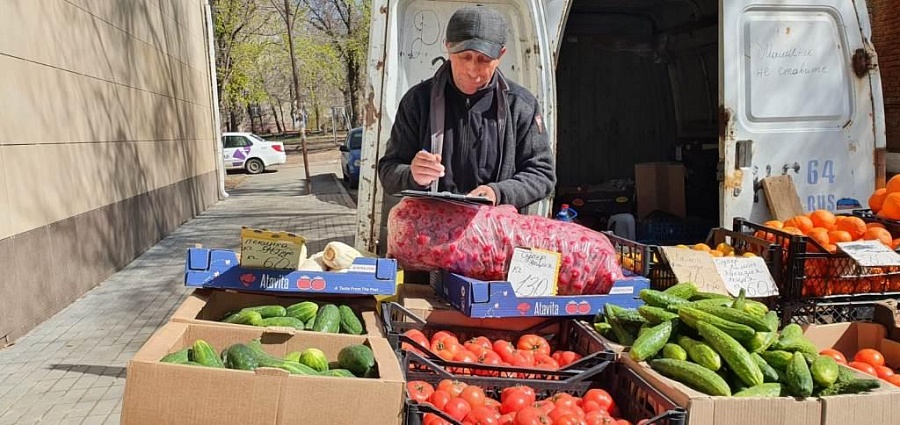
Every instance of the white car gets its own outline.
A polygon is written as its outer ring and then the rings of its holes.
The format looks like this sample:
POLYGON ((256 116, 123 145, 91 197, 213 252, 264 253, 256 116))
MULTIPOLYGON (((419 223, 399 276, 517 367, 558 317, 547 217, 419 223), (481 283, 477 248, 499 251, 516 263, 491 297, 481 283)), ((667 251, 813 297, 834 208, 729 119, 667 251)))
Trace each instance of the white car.
POLYGON ((225 169, 245 169, 248 174, 257 174, 262 172, 269 166, 286 163, 286 155, 283 143, 266 141, 259 136, 251 133, 227 132, 222 135, 225 169))

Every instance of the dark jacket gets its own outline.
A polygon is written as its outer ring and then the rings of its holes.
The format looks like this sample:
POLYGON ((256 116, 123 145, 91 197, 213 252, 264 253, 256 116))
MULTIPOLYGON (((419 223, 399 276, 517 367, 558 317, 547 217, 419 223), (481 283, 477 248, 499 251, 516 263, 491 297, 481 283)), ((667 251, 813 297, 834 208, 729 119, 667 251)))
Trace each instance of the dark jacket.
POLYGON ((548 196, 555 186, 555 171, 554 162, 536 98, 524 88, 507 80, 497 71, 485 94, 482 90, 469 97, 472 102, 465 117, 465 96, 454 87, 447 62, 433 77, 414 86, 405 94, 400 103, 385 154, 378 163, 378 174, 386 193, 394 194, 406 189, 427 190, 412 179, 409 163, 420 150, 431 151, 431 104, 444 96, 446 104, 442 163, 445 167, 445 176, 440 179, 439 190, 465 194, 481 184, 486 184, 494 190, 498 203, 523 208, 548 196), (447 81, 444 93, 436 90, 435 81, 447 81))

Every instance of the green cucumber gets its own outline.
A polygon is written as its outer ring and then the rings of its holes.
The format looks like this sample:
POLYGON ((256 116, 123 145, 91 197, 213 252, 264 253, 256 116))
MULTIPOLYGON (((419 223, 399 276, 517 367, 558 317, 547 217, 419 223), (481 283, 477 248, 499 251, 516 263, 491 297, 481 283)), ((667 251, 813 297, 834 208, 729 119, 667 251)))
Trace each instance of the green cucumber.
POLYGON ((759 353, 760 355, 768 364, 776 369, 785 370, 793 357, 792 353, 780 350, 770 350, 759 353))
POLYGON ((676 340, 678 344, 686 351, 690 360, 712 371, 716 371, 720 370, 722 365, 721 356, 711 347, 707 344, 699 341, 694 340, 686 336, 678 336, 676 340))
POLYGON ((694 283, 690 282, 683 282, 672 286, 662 291, 667 294, 676 296, 687 300, 694 296, 698 292, 698 288, 694 283))
POLYGON ((734 301, 731 307, 740 311, 744 311, 743 310, 746 304, 746 292, 744 288, 741 288, 738 296, 734 301))
POLYGON ((301 353, 298 362, 310 367, 318 372, 322 372, 328 370, 328 360, 324 352, 315 348, 308 348, 301 353))
POLYGON ((284 306, 278 305, 265 305, 261 306, 249 307, 242 309, 249 311, 255 311, 259 313, 263 319, 267 318, 276 317, 284 317, 286 314, 286 310, 284 306))
POLYGON ((682 383, 696 390, 712 396, 731 396, 731 390, 726 381, 715 372, 696 364, 685 361, 673 359, 655 359, 650 361, 650 364, 653 369, 662 375, 682 383))
POLYGON ((678 309, 679 318, 690 327, 697 328, 699 322, 705 322, 718 328, 739 341, 748 341, 754 337, 755 331, 750 327, 739 323, 735 323, 698 309, 686 307, 683 307, 678 309))
POLYGON ((799 352, 814 357, 818 355, 818 350, 814 344, 803 336, 795 337, 782 337, 780 340, 773 342, 769 349, 780 350, 791 352, 799 352))
MULTIPOLYGON (((764 304, 760 302, 753 300, 746 300, 742 310, 743 311, 752 315, 756 317, 763 318, 769 311, 768 307, 764 304)), ((777 328, 772 329, 777 331, 777 328)))
POLYGON ((810 373, 815 384, 822 387, 828 387, 833 385, 837 380, 840 368, 833 357, 819 355, 812 363, 810 367, 810 373))
POLYGON ((343 377, 357 377, 353 373, 346 369, 331 369, 320 372, 320 376, 343 377))
POLYGON ((706 306, 699 306, 697 309, 730 322, 741 324, 749 327, 758 332, 770 332, 776 330, 770 328, 769 324, 761 318, 745 312, 728 307, 706 306))
POLYGON ((751 387, 750 387, 733 395, 735 397, 769 398, 776 397, 780 397, 782 390, 781 384, 777 383, 766 383, 751 387))
POLYGON ((339 310, 337 306, 333 304, 327 304, 320 307, 317 312, 314 325, 312 330, 315 332, 330 333, 339 333, 341 320, 339 310))
POLYGON ((800 397, 808 397, 812 395, 813 387, 813 381, 810 370, 805 357, 799 352, 795 352, 785 371, 785 382, 790 393, 795 396, 800 397))
POLYGON ((729 295, 718 293, 709 292, 705 292, 699 291, 693 295, 690 299, 692 301, 712 299, 725 299, 730 301, 734 299, 729 295))
POLYGON ((271 317, 262 319, 261 326, 268 327, 288 327, 296 329, 303 330, 305 326, 303 322, 296 318, 287 316, 282 317, 271 317))
POLYGON ((338 355, 338 360, 340 368, 348 370, 358 377, 364 377, 371 369, 375 367, 375 361, 374 354, 371 348, 365 345, 360 344, 356 344, 345 347, 341 349, 338 355))
POLYGON ((763 319, 767 324, 772 331, 776 332, 779 326, 780 322, 777 313, 774 311, 768 311, 763 317, 763 319))
POLYGON ((317 312, 319 308, 317 304, 311 301, 304 301, 288 306, 286 309, 286 316, 297 318, 303 322, 306 323, 315 318, 317 312))
POLYGON ((190 350, 189 346, 175 352, 168 354, 161 359, 160 362, 167 363, 187 363, 190 359, 190 350))
POLYGON ((681 360, 687 360, 688 356, 687 352, 684 348, 679 345, 672 343, 667 343, 663 346, 662 353, 662 357, 667 358, 681 360))
POLYGON ((363 326, 353 310, 348 305, 341 305, 338 307, 340 318, 340 331, 343 333, 355 335, 360 335, 364 332, 363 326))
POLYGON ((198 339, 194 343, 191 349, 192 358, 191 360, 208 367, 224 368, 225 366, 222 360, 213 347, 208 343, 202 339, 198 339))
POLYGON ((242 310, 229 315, 222 320, 222 322, 227 323, 248 325, 255 326, 261 326, 262 319, 262 315, 258 312, 251 310, 242 310))
POLYGON ((657 354, 663 347, 669 339, 673 330, 673 325, 671 321, 667 321, 648 329, 646 332, 639 336, 632 346, 630 353, 631 358, 638 362, 643 361, 657 354))
POLYGON ((649 305, 664 308, 673 305, 685 304, 689 302, 681 297, 650 289, 644 289, 640 291, 639 295, 642 300, 649 305))
POLYGON ((802 327, 798 324, 794 323, 790 323, 784 327, 781 331, 781 338, 786 339, 797 337, 803 337, 803 332, 802 327))
POLYGON ((662 308, 647 305, 643 305, 638 308, 638 313, 642 316, 651 324, 655 325, 667 321, 673 320, 678 318, 678 314, 674 313, 662 308))
POLYGON ((763 374, 764 382, 778 382, 780 379, 778 374, 776 370, 769 365, 758 353, 751 353, 750 355, 752 359, 756 362, 760 369, 763 374))
POLYGON ((745 384, 749 387, 752 387, 764 383, 764 378, 762 372, 759 367, 746 350, 740 343, 729 335, 718 328, 702 321, 697 323, 697 330, 707 343, 715 349, 721 356, 732 372, 745 384))
POLYGON ((230 369, 243 370, 255 370, 259 365, 255 352, 245 344, 233 344, 226 349, 225 362, 225 367, 230 369))
POLYGON ((767 350, 778 338, 777 332, 756 332, 753 338, 745 342, 745 345, 749 352, 759 353, 767 350))

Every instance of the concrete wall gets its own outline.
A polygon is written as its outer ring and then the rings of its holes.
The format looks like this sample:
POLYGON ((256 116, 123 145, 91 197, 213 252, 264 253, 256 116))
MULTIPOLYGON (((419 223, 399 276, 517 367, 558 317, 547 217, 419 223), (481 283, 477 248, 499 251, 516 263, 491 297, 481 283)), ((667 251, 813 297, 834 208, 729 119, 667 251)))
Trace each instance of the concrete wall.
POLYGON ((58 311, 142 253, 175 228, 217 200, 215 140, 203 0, 0 0, 5 22, 0 27, 0 214, 0 343, 9 343, 58 311))

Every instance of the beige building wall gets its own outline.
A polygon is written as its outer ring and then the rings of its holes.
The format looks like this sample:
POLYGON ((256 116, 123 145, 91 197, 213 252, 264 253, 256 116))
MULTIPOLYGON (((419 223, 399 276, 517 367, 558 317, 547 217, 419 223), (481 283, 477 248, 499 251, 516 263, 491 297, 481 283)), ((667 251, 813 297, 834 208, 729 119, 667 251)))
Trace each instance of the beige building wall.
POLYGON ((146 250, 182 223, 217 201, 216 141, 206 34, 205 0, 0 0, 4 23, 0 27, 0 269, 0 348, 64 307, 146 250))

